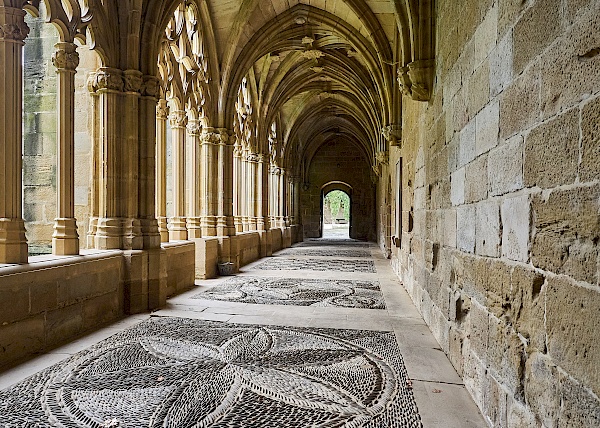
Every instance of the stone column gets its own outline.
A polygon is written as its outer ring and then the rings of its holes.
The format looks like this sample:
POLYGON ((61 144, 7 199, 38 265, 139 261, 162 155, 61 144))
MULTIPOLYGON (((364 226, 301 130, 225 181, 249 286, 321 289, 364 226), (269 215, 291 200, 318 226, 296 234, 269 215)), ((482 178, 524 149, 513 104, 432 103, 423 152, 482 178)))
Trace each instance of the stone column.
POLYGON ((167 130, 168 108, 166 99, 160 99, 156 108, 156 213, 161 242, 169 242, 169 237, 167 216, 167 130))
POLYGON ((241 189, 243 189, 242 194, 242 231, 247 232, 249 229, 249 197, 250 193, 249 182, 249 176, 248 149, 244 148, 242 156, 242 170, 241 189))
POLYGON ((188 177, 188 204, 189 204, 187 221, 188 239, 202 238, 201 223, 201 203, 202 199, 201 188, 201 161, 200 157, 201 147, 201 135, 202 127, 200 123, 197 119, 189 119, 187 124, 188 136, 188 149, 189 160, 188 164, 190 167, 188 177))
POLYGON ((286 178, 285 169, 280 169, 279 178, 279 227, 283 228, 286 227, 285 219, 286 213, 286 184, 285 186, 286 178))
POLYGON ((269 186, 264 182, 266 181, 264 155, 259 154, 257 159, 256 168, 256 180, 257 184, 256 189, 256 206, 257 226, 257 230, 266 230, 266 226, 268 223, 268 217, 264 217, 267 211, 265 208, 265 189, 269 186))
POLYGON ((25 12, 18 8, 0 6, 0 263, 26 263, 28 259, 28 249, 25 233, 24 221, 22 217, 22 101, 23 79, 22 56, 24 41, 30 31, 24 21, 25 12))
POLYGON ((96 91, 95 82, 96 73, 89 73, 87 84, 91 100, 91 105, 92 119, 90 123, 90 131, 92 143, 92 164, 91 169, 90 196, 90 212, 89 225, 86 240, 87 248, 95 248, 95 239, 97 232, 97 227, 99 216, 99 193, 100 161, 99 150, 100 146, 99 131, 101 127, 100 123, 99 104, 99 96, 96 91))
POLYGON ((201 201, 201 226, 202 236, 208 237, 217 235, 217 222, 218 198, 217 194, 219 182, 219 172, 218 145, 220 138, 219 133, 213 128, 207 128, 202 133, 200 138, 201 142, 200 151, 200 163, 201 187, 200 191, 201 201))
POLYGON ((98 117, 98 142, 97 153, 98 180, 95 189, 97 193, 98 207, 98 217, 94 244, 96 249, 120 249, 122 245, 122 221, 119 210, 120 174, 119 143, 120 137, 120 103, 119 96, 124 89, 124 85, 121 70, 103 67, 95 73, 92 88, 97 94, 96 110, 98 117))
POLYGON ((258 169, 258 155, 253 152, 249 158, 249 175, 248 179, 250 188, 249 196, 250 202, 250 209, 249 216, 250 230, 255 231, 257 230, 257 199, 258 183, 257 179, 258 169))
POLYGON ((54 224, 54 230, 52 238, 52 252, 56 255, 79 255, 79 239, 77 231, 77 223, 75 218, 74 197, 74 103, 74 84, 76 69, 79 63, 79 57, 74 43, 64 42, 55 45, 56 50, 52 58, 52 62, 56 68, 57 78, 57 217, 54 224))
POLYGON ((234 225, 236 232, 243 232, 242 217, 242 202, 243 192, 241 184, 242 182, 242 152, 241 147, 236 138, 233 151, 233 179, 234 183, 233 190, 233 203, 234 225))
POLYGON ((124 85, 122 121, 121 142, 118 147, 119 157, 121 161, 121 170, 119 184, 120 190, 119 194, 120 202, 120 208, 119 213, 122 218, 123 226, 122 249, 129 250, 143 249, 143 239, 138 206, 140 198, 139 189, 139 179, 140 173, 139 166, 140 156, 139 131, 140 93, 143 82, 142 73, 136 70, 126 70, 123 74, 124 85))
POLYGON ((156 146, 157 138, 156 133, 157 123, 156 119, 157 101, 159 90, 159 83, 157 78, 153 76, 143 76, 143 84, 140 92, 139 131, 139 199, 138 214, 140 221, 144 249, 160 248, 161 236, 159 232, 156 216, 156 146))
POLYGON ((187 233, 185 213, 185 147, 186 127, 187 119, 185 111, 173 111, 169 117, 172 130, 173 188, 173 216, 170 220, 169 229, 169 236, 170 240, 187 240, 187 233))
POLYGON ((235 235, 235 228, 233 214, 233 144, 230 144, 229 132, 225 129, 219 129, 218 152, 218 172, 217 215, 217 235, 221 237, 235 235))

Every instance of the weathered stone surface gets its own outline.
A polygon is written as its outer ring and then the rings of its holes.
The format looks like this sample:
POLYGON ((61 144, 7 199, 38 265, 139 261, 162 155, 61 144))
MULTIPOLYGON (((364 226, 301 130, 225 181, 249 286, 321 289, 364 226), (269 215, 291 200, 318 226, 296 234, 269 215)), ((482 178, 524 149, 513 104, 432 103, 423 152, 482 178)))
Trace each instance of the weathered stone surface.
POLYGON ((561 0, 539 0, 534 2, 530 8, 526 10, 514 27, 514 61, 513 66, 515 75, 520 74, 530 61, 546 48, 560 33, 562 28, 561 5, 561 0))
POLYGON ((486 154, 476 158, 475 160, 466 166, 465 183, 465 202, 470 203, 477 202, 486 199, 488 195, 488 156, 486 154))
POLYGON ((530 217, 530 204, 528 195, 524 195, 518 197, 508 198, 503 201, 501 207, 502 229, 502 256, 512 260, 524 262, 528 262, 529 246, 529 239, 531 222, 530 217))
POLYGON ((539 120, 541 115, 540 108, 540 67, 534 64, 529 68, 505 90, 501 97, 500 106, 500 138, 506 138, 529 128, 539 120))
POLYGON ((577 427, 588 428, 594 428, 600 426, 600 401, 597 395, 593 394, 583 385, 575 381, 569 376, 561 373, 560 377, 561 401, 563 404, 560 409, 560 413, 557 428, 564 428, 577 427))
POLYGON ((465 168, 461 168, 454 172, 451 176, 451 199, 452 205, 462 205, 465 201, 465 168))
POLYGON ((494 427, 502 427, 507 426, 507 394, 496 379, 490 373, 485 377, 484 390, 484 403, 483 410, 488 419, 494 427))
POLYGON ((564 33, 542 58, 542 85, 541 98, 544 117, 548 118, 559 112, 576 105, 582 100, 598 91, 597 83, 600 79, 600 56, 597 49, 600 45, 600 6, 599 2, 594 2, 579 15, 574 25, 564 33))
POLYGON ((548 278, 548 285, 546 299, 546 316, 548 353, 555 362, 584 385, 591 389, 596 395, 600 395, 600 366, 597 361, 600 354, 600 345, 597 334, 600 329, 600 291, 582 287, 562 277, 548 278))
POLYGON ((457 235, 456 239, 457 243, 457 248, 465 252, 474 253, 475 249, 476 210, 474 204, 470 204, 457 207, 457 235))
POLYGON ((494 101, 489 104, 476 115, 476 155, 478 156, 489 151, 498 144, 499 124, 499 101, 494 101))
POLYGON ((507 317, 519 334, 528 340, 528 352, 534 351, 546 352, 545 305, 546 288, 544 285, 545 279, 543 275, 530 268, 518 265, 514 267, 511 276, 511 292, 510 307, 507 313, 507 317))
POLYGON ((476 246, 475 250, 476 254, 481 255, 495 257, 499 257, 499 252, 501 233, 500 225, 499 206, 495 201, 485 201, 476 205, 476 246))
POLYGON ((526 3, 521 0, 498 0, 498 34, 501 36, 507 32, 513 25, 516 21, 518 17, 525 7, 527 7, 527 3, 526 3))
MULTIPOLYGON (((494 97, 501 93, 509 85, 512 80, 513 58, 512 43, 512 31, 509 31, 499 42, 490 54, 489 61, 490 72, 489 77, 490 96, 494 97)), ((499 5, 503 5, 501 1, 499 5)))
POLYGON ((560 391, 558 381, 558 370, 556 366, 548 356, 538 352, 529 355, 526 363, 525 376, 525 396, 526 402, 544 425, 550 427, 554 427, 558 416, 558 410, 560 406, 560 391))
POLYGON ((0 325, 0 359, 2 365, 16 360, 41 349, 45 346, 45 338, 44 329, 45 321, 44 313, 34 317, 28 318, 21 322, 5 325, 0 325))
POLYGON ((458 162, 457 166, 461 167, 469 163, 475 158, 476 154, 476 120, 472 118, 467 124, 460 132, 460 138, 458 154, 458 162))
POLYGON ((486 306, 496 317, 501 318, 511 310, 511 277, 512 267, 501 260, 493 260, 489 262, 486 291, 486 306))
POLYGON ((527 187, 537 186, 543 188, 550 188, 555 186, 574 183, 577 173, 577 168, 579 157, 579 113, 578 109, 573 109, 533 129, 526 138, 524 160, 524 180, 527 187), (560 164, 560 168, 555 167, 560 164))
POLYGON ((486 60, 476 69, 468 84, 468 113, 470 118, 474 117, 490 100, 490 63, 486 60))
POLYGON ((579 169, 579 177, 582 182, 596 180, 600 179, 600 97, 597 97, 582 107, 581 115, 582 143, 581 163, 579 169))
POLYGON ((488 352, 488 357, 486 361, 491 372, 498 381, 516 397, 523 397, 523 388, 522 379, 524 375, 525 367, 525 347, 523 343, 511 326, 491 315, 489 325, 488 352))
POLYGON ((482 360, 485 364, 487 357, 489 341, 489 316, 487 310, 477 302, 473 302, 469 316, 470 330, 470 350, 476 354, 478 358, 482 360))
POLYGON ((488 155, 488 171, 489 193, 493 196, 501 195, 515 191, 523 188, 523 137, 518 135, 509 139, 505 143, 490 151, 488 155))
POLYGON ((600 218, 598 214, 600 193, 600 186, 582 187, 571 190, 553 191, 546 201, 540 196, 533 197, 532 208, 535 227, 535 233, 532 244, 532 260, 535 266, 557 273, 567 274, 579 280, 597 284, 598 278, 597 266, 599 249, 597 244, 600 237, 600 218))

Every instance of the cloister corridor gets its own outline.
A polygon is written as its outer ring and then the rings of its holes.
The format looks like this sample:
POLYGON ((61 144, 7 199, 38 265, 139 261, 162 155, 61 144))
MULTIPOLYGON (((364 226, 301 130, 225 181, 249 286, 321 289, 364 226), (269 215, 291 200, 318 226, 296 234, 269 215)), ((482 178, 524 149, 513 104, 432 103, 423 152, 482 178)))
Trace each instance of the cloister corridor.
POLYGON ((600 0, 0 0, 0 428, 245 428, 314 427, 377 428, 600 428, 600 15, 600 0))

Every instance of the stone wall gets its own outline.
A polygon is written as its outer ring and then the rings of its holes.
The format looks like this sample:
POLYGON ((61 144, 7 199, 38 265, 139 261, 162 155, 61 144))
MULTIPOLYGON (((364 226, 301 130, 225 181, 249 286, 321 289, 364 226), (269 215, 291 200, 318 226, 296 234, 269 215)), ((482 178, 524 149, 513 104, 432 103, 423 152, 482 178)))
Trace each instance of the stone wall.
POLYGON ((351 203, 350 236, 355 239, 376 240, 375 219, 375 206, 376 190, 371 180, 371 170, 362 151, 357 147, 347 142, 333 141, 322 145, 313 158, 308 173, 309 189, 301 191, 302 223, 305 237, 315 238, 321 236, 321 218, 322 188, 329 183, 336 182, 344 182, 352 188, 351 203))
MULTIPOLYGON (((470 0, 462 2, 439 0, 437 14, 436 82, 430 103, 419 103, 404 97, 402 149, 391 148, 390 165, 403 161, 403 182, 401 248, 392 247, 395 266, 408 291, 492 427, 600 426, 600 346, 596 336, 600 328, 600 50, 600 0, 547 0, 470 0)), ((382 198, 387 180, 381 180, 379 193, 382 198)), ((396 184, 396 171, 387 172, 396 184)))
POLYGON ((123 258, 120 251, 47 261, 34 261, 27 265, 0 268, 0 278, 2 285, 0 289, 0 367, 6 366, 28 356, 54 347, 122 316, 124 312, 123 258))

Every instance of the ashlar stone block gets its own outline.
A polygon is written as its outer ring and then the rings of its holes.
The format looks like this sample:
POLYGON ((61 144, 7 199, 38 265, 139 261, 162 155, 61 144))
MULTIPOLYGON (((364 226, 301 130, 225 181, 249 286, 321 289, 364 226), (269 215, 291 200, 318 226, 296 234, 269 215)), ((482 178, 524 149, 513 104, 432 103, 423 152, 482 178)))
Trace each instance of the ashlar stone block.
POLYGON ((524 140, 522 136, 518 135, 511 138, 500 146, 489 152, 488 159, 488 173, 489 191, 491 196, 497 196, 519 190, 523 188, 523 160, 524 140))
POLYGON ((479 255, 494 257, 498 257, 499 253, 501 232, 499 207, 496 201, 484 201, 476 205, 476 244, 475 253, 479 255))
POLYGON ((550 188, 561 185, 574 183, 577 173, 579 154, 579 109, 573 109, 533 129, 528 135, 525 143, 524 166, 524 176, 525 186, 530 187, 537 186, 543 188, 550 188))
POLYGON ((460 205, 465 202, 465 168, 461 168, 455 172, 451 174, 451 202, 453 206, 460 205))
POLYGON ((474 253, 475 249, 476 210, 474 206, 476 205, 471 204, 467 205, 464 205, 457 207, 457 235, 456 239, 457 243, 457 248, 465 252, 474 253))
POLYGON ((513 55, 512 47, 513 43, 512 36, 512 31, 509 31, 499 42, 490 54, 489 61, 489 84, 490 96, 494 97, 501 93, 512 81, 513 55))
POLYGON ((600 96, 583 106, 581 113, 582 143, 582 148, 581 163, 579 167, 579 176, 581 182, 591 181, 600 179, 600 96))
POLYGON ((515 261, 528 262, 530 227, 531 223, 530 218, 530 210, 529 195, 524 195, 518 197, 508 198, 503 201, 501 207, 502 223, 503 227, 502 234, 502 256, 515 261))
POLYGON ((465 191, 465 202, 470 203, 480 201, 486 199, 488 195, 488 158, 487 154, 485 154, 475 159, 475 160, 466 166, 465 191))
POLYGON ((493 148, 498 144, 499 124, 499 102, 497 100, 490 103, 477 114, 476 119, 476 157, 487 152, 493 148))
POLYGON ((541 118, 540 101, 540 92, 541 88, 540 75, 540 68, 538 64, 535 64, 530 67, 504 91, 501 97, 500 106, 500 138, 506 138, 527 129, 537 122, 541 118))
POLYGON ((565 277, 549 277, 546 304, 546 314, 548 353, 557 364, 574 377, 581 383, 592 390, 596 396, 600 396, 600 366, 597 359, 600 354, 600 341, 598 341, 598 333, 600 326, 600 291, 580 286, 565 277))

